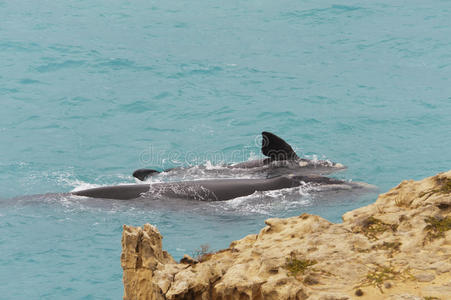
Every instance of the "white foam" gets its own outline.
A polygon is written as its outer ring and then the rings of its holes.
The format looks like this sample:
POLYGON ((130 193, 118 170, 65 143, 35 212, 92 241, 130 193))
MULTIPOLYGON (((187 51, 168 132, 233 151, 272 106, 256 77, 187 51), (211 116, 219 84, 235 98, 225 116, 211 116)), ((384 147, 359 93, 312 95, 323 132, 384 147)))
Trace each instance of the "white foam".
MULTIPOLYGON (((115 184, 95 184, 86 182, 79 180, 76 179, 68 181, 69 184, 75 186, 71 192, 74 192, 82 190, 100 187, 104 186, 117 185, 133 185, 137 183, 124 182, 120 182, 115 184)), ((143 182, 138 182, 141 183, 143 182)))
POLYGON ((299 161, 299 163, 298 163, 300 167, 303 167, 308 166, 309 163, 305 161, 299 161))
POLYGON ((89 183, 82 181, 78 180, 75 180, 71 183, 75 185, 75 186, 71 192, 81 191, 82 190, 89 189, 99 187, 102 185, 89 183))
POLYGON ((261 157, 254 152, 252 150, 249 155, 248 161, 261 159, 261 157))
POLYGON ((225 201, 220 204, 216 203, 211 203, 210 206, 220 206, 223 210, 230 211, 238 211, 245 214, 252 214, 256 213, 266 215, 270 215, 276 210, 282 210, 291 209, 296 207, 309 205, 311 202, 309 191, 313 189, 308 184, 304 184, 298 187, 267 191, 257 191, 250 195, 240 197, 225 201))
POLYGON ((220 170, 226 168, 221 164, 215 165, 210 162, 212 161, 207 160, 204 165, 206 170, 220 170))

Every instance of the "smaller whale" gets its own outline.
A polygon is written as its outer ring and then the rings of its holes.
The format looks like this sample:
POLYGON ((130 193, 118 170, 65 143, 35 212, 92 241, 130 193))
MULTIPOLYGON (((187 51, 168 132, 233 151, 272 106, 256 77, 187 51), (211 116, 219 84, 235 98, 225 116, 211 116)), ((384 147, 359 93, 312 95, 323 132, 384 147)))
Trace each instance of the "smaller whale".
POLYGON ((370 185, 359 183, 349 182, 327 177, 319 176, 307 176, 284 175, 276 177, 263 179, 218 179, 189 181, 171 182, 148 184, 141 184, 110 186, 89 189, 80 191, 72 192, 73 195, 97 198, 124 200, 135 199, 141 197, 149 198, 161 196, 172 198, 179 198, 192 200, 211 201, 223 201, 250 195, 258 191, 266 191, 283 189, 297 187, 307 183, 317 186, 328 186, 334 189, 349 189, 370 187, 370 185))
MULTIPOLYGON (((326 175, 346 168, 343 164, 322 160, 312 160, 299 157, 288 143, 278 136, 272 133, 263 131, 262 134, 262 143, 261 152, 268 158, 247 161, 224 166, 229 169, 240 169, 254 171, 265 171, 274 172, 278 175, 276 171, 284 168, 289 170, 290 174, 294 172, 299 175, 326 175)), ((182 167, 167 169, 161 172, 153 169, 138 169, 133 172, 133 176, 141 181, 144 181, 150 177, 163 172, 166 173, 174 172, 184 169, 182 167)))

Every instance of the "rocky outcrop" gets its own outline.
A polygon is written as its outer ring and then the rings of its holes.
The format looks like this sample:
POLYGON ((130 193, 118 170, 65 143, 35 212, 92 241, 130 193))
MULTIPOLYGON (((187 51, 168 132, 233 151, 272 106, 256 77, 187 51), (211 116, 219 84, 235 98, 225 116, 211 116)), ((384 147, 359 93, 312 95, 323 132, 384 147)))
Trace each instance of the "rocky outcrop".
POLYGON ((320 217, 306 214, 286 219, 268 219, 264 228, 257 234, 249 235, 238 241, 232 242, 229 248, 195 259, 185 256, 181 263, 176 263, 168 253, 162 250, 162 237, 156 228, 148 224, 141 227, 124 226, 121 261, 124 272, 124 299, 443 299, 451 299, 451 206, 451 171, 418 181, 405 181, 385 194, 380 195, 374 204, 348 212, 343 217, 343 224, 333 224, 320 217))

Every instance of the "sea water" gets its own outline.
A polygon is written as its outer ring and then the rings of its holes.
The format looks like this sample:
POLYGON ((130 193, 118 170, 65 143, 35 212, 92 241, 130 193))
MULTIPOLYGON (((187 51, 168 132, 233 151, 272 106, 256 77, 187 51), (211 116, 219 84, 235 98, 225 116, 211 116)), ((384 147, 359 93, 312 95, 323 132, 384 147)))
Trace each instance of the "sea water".
POLYGON ((157 226, 164 237, 163 246, 177 259, 205 244, 216 250, 226 247, 233 240, 258 231, 266 218, 295 216, 305 212, 318 214, 337 223, 344 212, 375 201, 376 193, 317 198, 314 191, 300 188, 288 197, 281 191, 241 198, 220 204, 177 201, 147 203, 75 199, 59 194, 92 186, 133 183, 132 170, 143 167, 161 168, 202 164, 200 171, 190 177, 200 178, 207 169, 221 169, 221 165, 261 157, 258 136, 263 129, 276 133, 292 144, 300 155, 313 159, 327 159, 345 164, 349 169, 334 175, 340 179, 371 183, 383 193, 405 179, 418 179, 451 169, 451 3, 447 1, 266 1, 32 1, 0 1, 0 299, 119 299, 122 295, 120 257, 122 224, 141 225, 148 222, 157 226))

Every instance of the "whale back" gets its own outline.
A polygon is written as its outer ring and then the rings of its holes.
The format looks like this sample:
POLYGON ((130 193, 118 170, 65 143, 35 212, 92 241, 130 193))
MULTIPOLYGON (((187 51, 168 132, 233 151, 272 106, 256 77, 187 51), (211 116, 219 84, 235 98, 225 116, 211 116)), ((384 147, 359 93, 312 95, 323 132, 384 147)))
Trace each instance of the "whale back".
POLYGON ((120 200, 126 200, 135 199, 139 197, 144 193, 149 192, 149 184, 134 184, 130 185, 109 186, 94 188, 89 189, 80 191, 72 192, 73 195, 89 197, 94 198, 113 199, 120 200))

